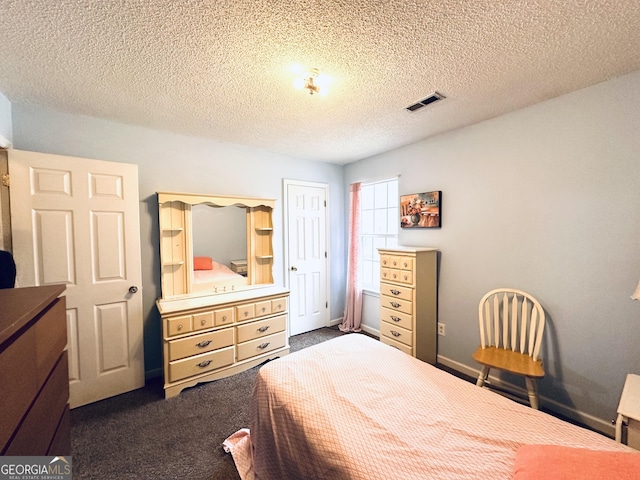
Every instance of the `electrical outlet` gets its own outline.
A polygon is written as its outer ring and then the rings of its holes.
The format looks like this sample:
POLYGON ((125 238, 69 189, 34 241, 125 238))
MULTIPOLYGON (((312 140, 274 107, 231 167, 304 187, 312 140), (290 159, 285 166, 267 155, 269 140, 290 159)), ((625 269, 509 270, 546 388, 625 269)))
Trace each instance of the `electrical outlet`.
POLYGON ((443 336, 445 336, 445 324, 443 323, 438 322, 438 335, 443 336))

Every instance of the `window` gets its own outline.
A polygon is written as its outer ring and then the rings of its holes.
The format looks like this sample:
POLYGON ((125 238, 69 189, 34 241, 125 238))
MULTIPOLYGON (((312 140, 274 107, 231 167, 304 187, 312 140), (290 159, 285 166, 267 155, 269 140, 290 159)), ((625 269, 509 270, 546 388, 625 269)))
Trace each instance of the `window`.
POLYGON ((360 277, 362 289, 379 293, 380 269, 378 247, 392 247, 397 246, 398 238, 399 210, 398 181, 396 177, 393 179, 361 185, 361 257, 360 261, 361 267, 360 277))

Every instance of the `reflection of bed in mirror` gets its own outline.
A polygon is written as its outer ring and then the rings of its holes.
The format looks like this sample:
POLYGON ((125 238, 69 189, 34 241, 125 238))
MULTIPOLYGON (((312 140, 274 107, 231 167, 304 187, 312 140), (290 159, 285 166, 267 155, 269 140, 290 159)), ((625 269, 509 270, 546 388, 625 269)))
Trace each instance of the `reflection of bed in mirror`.
POLYGON ((194 257, 194 283, 218 283, 222 282, 226 284, 243 285, 247 283, 247 278, 233 271, 227 266, 214 260, 210 257, 194 257))

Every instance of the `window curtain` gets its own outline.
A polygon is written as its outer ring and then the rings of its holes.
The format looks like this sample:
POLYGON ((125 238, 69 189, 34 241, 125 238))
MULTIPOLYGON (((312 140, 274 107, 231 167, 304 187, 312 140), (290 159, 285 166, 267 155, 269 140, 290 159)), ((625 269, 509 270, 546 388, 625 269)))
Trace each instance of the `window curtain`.
POLYGON ((348 253, 346 303, 343 319, 343 322, 339 325, 339 329, 344 332, 360 332, 361 319, 362 315, 362 291, 360 287, 359 274, 360 264, 360 201, 361 183, 355 183, 350 185, 349 233, 348 242, 349 248, 348 253))

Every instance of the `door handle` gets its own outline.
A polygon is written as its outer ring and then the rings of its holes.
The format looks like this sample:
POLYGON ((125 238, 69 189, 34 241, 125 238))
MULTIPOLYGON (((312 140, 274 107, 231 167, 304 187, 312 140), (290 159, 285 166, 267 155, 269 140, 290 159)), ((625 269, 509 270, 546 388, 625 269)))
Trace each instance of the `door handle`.
POLYGON ((293 271, 297 271, 297 267, 293 266, 292 265, 290 270, 293 271))
POLYGON ((128 291, 129 291, 129 293, 133 294, 137 293, 138 289, 138 287, 134 285, 135 286, 131 286, 128 291))

